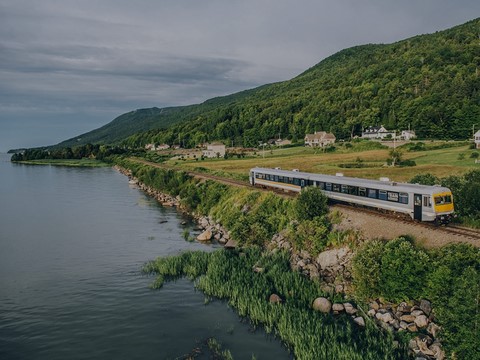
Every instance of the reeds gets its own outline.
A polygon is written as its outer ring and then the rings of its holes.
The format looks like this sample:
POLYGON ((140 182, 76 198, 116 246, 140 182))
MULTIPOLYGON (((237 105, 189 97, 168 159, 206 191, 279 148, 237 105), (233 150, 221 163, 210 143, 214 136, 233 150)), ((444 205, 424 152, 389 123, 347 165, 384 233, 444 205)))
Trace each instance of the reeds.
POLYGON ((188 252, 177 256, 158 259, 144 266, 144 272, 159 274, 166 281, 181 276, 187 276, 195 281, 195 286, 209 296, 225 299, 243 317, 248 317, 254 326, 263 326, 267 332, 277 335, 298 359, 350 359, 354 360, 405 359, 407 355, 404 347, 394 348, 391 335, 386 335, 369 323, 366 328, 357 327, 347 316, 337 318, 314 311, 311 307, 313 300, 322 294, 318 284, 289 269, 288 254, 282 252, 266 255, 258 248, 253 247, 242 251, 228 251, 222 250, 211 253, 199 252, 188 252), (269 297, 274 292, 282 298, 282 303, 269 303, 269 297), (264 268, 264 272, 253 272, 254 265, 264 268))

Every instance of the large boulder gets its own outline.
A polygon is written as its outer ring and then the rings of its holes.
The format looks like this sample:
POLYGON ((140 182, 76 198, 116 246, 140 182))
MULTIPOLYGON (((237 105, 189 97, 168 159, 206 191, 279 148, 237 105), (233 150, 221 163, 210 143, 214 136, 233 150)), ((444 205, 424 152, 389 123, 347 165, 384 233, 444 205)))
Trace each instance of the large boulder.
POLYGON ((211 240, 212 236, 213 236, 212 231, 209 229, 207 229, 199 235, 197 236, 197 240, 200 241, 207 241, 211 240))
POLYGON ((321 268, 323 270, 327 268, 335 266, 340 264, 342 259, 349 253, 349 249, 345 247, 343 248, 327 250, 319 254, 316 260, 317 262, 321 268))
POLYGON ((330 312, 332 307, 332 303, 326 298, 323 297, 319 297, 315 299, 312 306, 314 310, 315 310, 319 311, 323 313, 328 313, 330 312))

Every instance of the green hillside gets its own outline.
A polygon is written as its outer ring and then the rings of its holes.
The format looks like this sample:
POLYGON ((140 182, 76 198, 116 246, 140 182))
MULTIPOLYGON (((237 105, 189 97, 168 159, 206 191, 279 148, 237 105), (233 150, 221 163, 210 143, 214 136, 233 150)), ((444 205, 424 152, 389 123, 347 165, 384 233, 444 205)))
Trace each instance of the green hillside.
POLYGON ((292 80, 268 85, 228 96, 208 100, 203 104, 166 109, 151 109, 152 114, 138 117, 133 113, 123 115, 104 127, 81 136, 83 141, 89 135, 97 142, 117 142, 124 137, 131 135, 124 143, 133 146, 153 142, 174 144, 180 141, 188 147, 204 141, 221 140, 238 145, 255 146, 261 141, 280 136, 284 138, 303 139, 305 133, 320 130, 332 131, 338 138, 348 138, 352 135, 360 134, 363 127, 382 124, 391 129, 405 129, 409 127, 425 138, 464 139, 470 136, 473 124, 480 124, 480 18, 456 27, 432 34, 418 36, 387 45, 364 45, 343 50, 327 58, 292 80))

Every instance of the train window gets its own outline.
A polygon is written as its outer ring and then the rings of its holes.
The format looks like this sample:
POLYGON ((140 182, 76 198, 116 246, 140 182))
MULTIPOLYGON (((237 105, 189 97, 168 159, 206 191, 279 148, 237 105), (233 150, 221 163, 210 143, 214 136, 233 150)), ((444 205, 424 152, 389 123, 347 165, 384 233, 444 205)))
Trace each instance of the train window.
POLYGON ((381 190, 379 190, 379 193, 378 198, 381 200, 387 200, 387 191, 381 190))
MULTIPOLYGON (((431 207, 432 203, 431 205, 431 201, 430 196, 424 196, 424 207, 431 207)), ((437 199, 434 200, 437 201, 437 199)))
POLYGON ((300 182, 298 178, 294 178, 294 185, 295 185, 299 186, 300 184, 300 182))
POLYGON ((387 196, 388 201, 397 202, 399 201, 399 194, 396 192, 389 192, 388 191, 387 196))
POLYGON ((279 176, 278 179, 278 181, 283 183, 284 181, 284 177, 283 176, 279 176))
POLYGON ((358 193, 358 188, 354 186, 349 186, 349 194, 354 195, 356 196, 358 193))
POLYGON ((451 196, 449 195, 445 195, 447 196, 437 196, 433 199, 435 199, 435 204, 438 205, 451 204, 452 200, 451 196))
POLYGON ((340 185, 338 184, 332 184, 333 191, 336 192, 340 192, 340 185))
POLYGON ((373 189, 368 189, 368 196, 369 198, 373 198, 376 199, 377 197, 377 190, 373 189))
POLYGON ((276 175, 274 176, 275 182, 278 182, 279 181, 279 177, 276 175))
POLYGON ((341 192, 344 193, 348 193, 348 186, 346 185, 341 185, 341 192))
POLYGON ((408 193, 400 193, 399 196, 399 202, 404 204, 408 204, 408 193))
POLYGON ((330 183, 325 183, 325 190, 330 191, 332 191, 332 184, 330 183))
POLYGON ((319 182, 319 187, 323 190, 325 190, 325 183, 323 182, 319 182))
POLYGON ((367 195, 366 188, 360 187, 358 189, 358 195, 364 197, 368 196, 367 195))
POLYGON ((293 178, 289 177, 288 179, 288 183, 291 184, 293 184, 293 178))

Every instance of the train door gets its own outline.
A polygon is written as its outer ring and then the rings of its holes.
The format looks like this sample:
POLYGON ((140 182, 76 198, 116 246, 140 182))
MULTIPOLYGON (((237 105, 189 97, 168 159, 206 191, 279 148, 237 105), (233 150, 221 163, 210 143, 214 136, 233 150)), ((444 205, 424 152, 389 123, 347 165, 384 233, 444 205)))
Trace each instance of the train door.
POLYGON ((417 220, 421 221, 422 219, 422 195, 420 194, 414 194, 414 220, 417 220))
POLYGON ((305 186, 305 181, 303 178, 301 181, 301 188, 303 189, 305 186))

